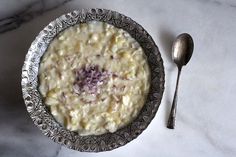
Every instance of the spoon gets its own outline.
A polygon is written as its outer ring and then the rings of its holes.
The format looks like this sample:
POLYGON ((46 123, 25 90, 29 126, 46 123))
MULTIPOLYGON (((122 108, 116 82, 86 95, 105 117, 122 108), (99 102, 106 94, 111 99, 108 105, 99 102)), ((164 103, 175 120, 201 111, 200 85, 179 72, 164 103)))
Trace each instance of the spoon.
POLYGON ((168 121, 167 126, 167 128, 172 129, 174 129, 175 125, 176 112, 177 104, 177 97, 179 81, 180 76, 181 72, 182 66, 186 65, 189 61, 192 55, 194 47, 193 39, 192 38, 189 34, 185 33, 178 35, 177 37, 173 44, 172 49, 172 60, 174 61, 178 68, 178 73, 177 78, 175 91, 173 100, 171 110, 168 121))

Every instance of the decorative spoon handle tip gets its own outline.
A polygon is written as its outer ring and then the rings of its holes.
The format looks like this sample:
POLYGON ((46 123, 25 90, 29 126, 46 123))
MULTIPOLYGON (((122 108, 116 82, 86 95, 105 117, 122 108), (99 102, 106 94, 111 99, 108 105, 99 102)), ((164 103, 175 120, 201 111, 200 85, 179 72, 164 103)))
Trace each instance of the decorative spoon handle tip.
POLYGON ((167 128, 172 129, 176 128, 175 127, 175 117, 171 116, 170 116, 168 120, 167 127, 167 128))

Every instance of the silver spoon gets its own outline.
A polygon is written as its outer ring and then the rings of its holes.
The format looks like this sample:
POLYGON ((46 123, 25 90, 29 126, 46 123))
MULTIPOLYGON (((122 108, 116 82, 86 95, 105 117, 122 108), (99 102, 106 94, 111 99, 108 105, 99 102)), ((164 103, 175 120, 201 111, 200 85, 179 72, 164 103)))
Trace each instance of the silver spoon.
POLYGON ((189 61, 192 55, 194 47, 193 39, 192 38, 189 34, 185 33, 183 33, 178 36, 174 42, 172 48, 172 59, 176 64, 178 68, 178 73, 176 85, 172 106, 168 121, 167 126, 167 128, 172 129, 174 129, 175 125, 176 112, 177 104, 177 97, 179 81, 180 76, 181 72, 182 66, 186 65, 189 61))

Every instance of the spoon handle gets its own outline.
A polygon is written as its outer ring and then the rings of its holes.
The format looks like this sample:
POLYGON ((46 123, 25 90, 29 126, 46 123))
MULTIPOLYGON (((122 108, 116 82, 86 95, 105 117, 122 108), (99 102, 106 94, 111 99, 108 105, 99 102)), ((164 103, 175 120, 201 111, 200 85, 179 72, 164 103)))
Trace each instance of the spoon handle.
POLYGON ((177 78, 175 91, 173 100, 171 109, 167 125, 167 128, 172 129, 174 129, 175 125, 176 114, 177 104, 178 91, 179 81, 180 76, 181 72, 181 69, 183 68, 179 67, 178 68, 178 74, 177 78))

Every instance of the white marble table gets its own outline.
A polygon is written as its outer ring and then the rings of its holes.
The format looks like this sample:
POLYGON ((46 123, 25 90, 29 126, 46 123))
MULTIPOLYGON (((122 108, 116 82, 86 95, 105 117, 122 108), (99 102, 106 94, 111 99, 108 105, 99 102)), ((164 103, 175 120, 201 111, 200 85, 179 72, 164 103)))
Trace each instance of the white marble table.
MULTIPOLYGON (((160 0, 148 0, 150 1, 138 0, 134 1, 128 0, 118 0, 114 1, 98 0, 71 1, 57 7, 63 0, 54 1, 50 0, 50 4, 39 6, 36 10, 43 6, 41 11, 50 10, 42 14, 34 14, 33 19, 29 18, 16 29, 0 34, 0 157, 76 157, 80 156, 87 157, 104 157, 133 156, 137 157, 146 156, 175 157, 189 156, 194 157, 207 157, 211 156, 218 157, 236 157, 236 103, 235 105, 236 90, 236 2, 232 0, 168 0, 164 1, 160 0), (62 147, 52 141, 43 135, 33 124, 26 111, 21 95, 21 89, 20 84, 21 76, 21 67, 23 63, 24 57, 32 41, 37 34, 45 25, 58 16, 66 12, 79 8, 87 8, 89 7, 95 7, 112 9, 122 13, 132 18, 143 26, 153 37, 160 49, 164 62, 166 77, 165 90, 162 102, 155 118, 146 130, 136 139, 125 146, 109 152, 105 152, 96 154, 92 153, 82 153, 62 147), (170 58, 171 44, 175 36, 183 32, 188 32, 193 36, 195 43, 195 49, 192 59, 187 67, 184 67, 181 78, 177 117, 177 125, 175 130, 170 130, 165 127, 172 99, 177 70, 170 58)), ((26 0, 13 3, 6 0, 0 1, 1 19, 0 26, 3 22, 2 19, 13 16, 18 15, 30 2, 26 0)), ((30 13, 34 8, 29 11, 30 13)))

